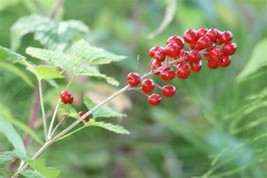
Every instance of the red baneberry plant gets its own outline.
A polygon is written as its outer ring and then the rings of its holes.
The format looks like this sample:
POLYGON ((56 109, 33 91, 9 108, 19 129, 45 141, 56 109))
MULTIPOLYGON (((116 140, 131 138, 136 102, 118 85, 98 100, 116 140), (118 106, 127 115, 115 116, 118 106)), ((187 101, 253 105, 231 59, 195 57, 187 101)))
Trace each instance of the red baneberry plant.
MULTIPOLYGON (((164 97, 171 97, 175 95, 176 91, 176 87, 168 83, 162 86, 155 81, 152 77, 158 77, 165 82, 170 82, 176 78, 182 80, 189 78, 191 72, 198 72, 202 69, 202 64, 206 64, 208 68, 213 69, 221 67, 227 67, 231 62, 231 57, 236 51, 237 45, 232 42, 233 37, 230 31, 226 31, 222 32, 216 28, 208 29, 202 28, 197 30, 191 29, 186 31, 182 37, 178 36, 172 36, 166 40, 166 46, 156 46, 151 48, 148 53, 151 58, 149 65, 150 70, 141 75, 135 72, 131 72, 126 76, 127 85, 119 90, 115 93, 98 103, 94 102, 88 98, 84 98, 84 103, 89 110, 77 112, 72 105, 74 98, 72 94, 68 89, 72 82, 76 77, 81 75, 92 76, 103 78, 111 84, 118 84, 115 80, 99 72, 96 66, 99 65, 121 60, 123 57, 112 54, 102 49, 91 47, 88 43, 83 40, 76 42, 66 53, 30 47, 26 49, 27 54, 44 61, 51 65, 41 65, 37 66, 30 63, 22 56, 12 54, 11 58, 19 58, 21 64, 25 65, 36 76, 38 81, 43 119, 44 132, 45 142, 37 152, 33 155, 32 160, 36 160, 47 149, 55 142, 68 136, 83 128, 90 126, 99 126, 118 133, 128 134, 128 131, 119 126, 101 122, 95 120, 98 116, 105 117, 107 112, 109 112, 105 105, 114 98, 126 91, 133 90, 138 90, 146 96, 149 104, 155 106, 159 105, 164 97), (69 72, 71 78, 65 89, 58 95, 58 101, 49 125, 49 129, 47 129, 45 115, 45 108, 42 99, 42 80, 58 78, 63 78, 63 71, 69 72), (61 125, 67 117, 73 117, 77 119, 63 129, 61 125), (55 127, 57 113, 63 111, 64 114, 55 127), (72 130, 77 126, 76 130, 72 130)), ((31 163, 26 160, 20 166, 13 177, 15 177, 23 172, 31 163)), ((10 54, 10 50, 1 47, 1 53, 10 54)))

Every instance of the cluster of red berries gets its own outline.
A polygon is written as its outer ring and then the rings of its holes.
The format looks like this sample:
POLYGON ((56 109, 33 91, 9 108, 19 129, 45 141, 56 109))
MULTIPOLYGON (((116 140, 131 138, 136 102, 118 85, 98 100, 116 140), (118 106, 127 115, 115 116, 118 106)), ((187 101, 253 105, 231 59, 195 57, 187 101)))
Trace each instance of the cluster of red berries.
MULTIPOLYGON (((70 91, 65 90, 61 92, 60 95, 61 101, 65 104, 72 104, 74 99, 70 91)), ((81 117, 87 112, 83 111, 81 111, 78 113, 80 117, 81 117)), ((87 117, 84 119, 84 122, 88 122, 90 119, 91 118, 87 117)))
MULTIPOLYGON (((197 29, 199 30, 189 29, 184 33, 183 38, 179 36, 172 36, 166 40, 166 47, 156 46, 149 50, 149 54, 152 59, 150 63, 151 73, 155 75, 160 75, 160 78, 164 81, 170 81, 176 77, 183 80, 188 78, 191 71, 198 72, 202 69, 202 61, 206 62, 208 68, 213 69, 220 67, 227 67, 231 62, 231 56, 236 52, 237 44, 232 42, 233 36, 230 31, 223 31, 213 28, 209 29, 203 28, 197 29), (184 49, 188 47, 188 50, 184 49)), ((152 92, 156 86, 161 89, 162 96, 169 97, 175 95, 176 88, 171 85, 166 85, 162 87, 158 85, 156 85, 152 79, 145 79, 141 81, 141 78, 139 74, 132 72, 128 74, 127 79, 129 86, 137 88, 141 82, 140 88, 144 94, 148 94, 152 92)), ((162 99, 160 95, 155 93, 148 96, 148 103, 152 105, 158 105, 162 99)))

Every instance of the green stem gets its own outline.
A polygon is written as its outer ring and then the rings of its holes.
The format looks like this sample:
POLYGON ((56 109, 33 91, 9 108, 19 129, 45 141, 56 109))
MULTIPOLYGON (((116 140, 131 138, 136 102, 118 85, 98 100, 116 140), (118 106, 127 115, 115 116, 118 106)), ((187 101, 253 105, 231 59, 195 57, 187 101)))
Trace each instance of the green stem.
POLYGON ((55 108, 51 121, 48 132, 47 139, 49 140, 50 139, 52 135, 52 131, 56 116, 57 110, 58 112, 59 105, 61 101, 61 99, 59 99, 55 108))
POLYGON ((47 128, 46 117, 44 105, 43 99, 42 88, 42 81, 38 79, 39 92, 40 102, 42 117, 43 124, 44 130, 45 140, 47 140, 47 128))

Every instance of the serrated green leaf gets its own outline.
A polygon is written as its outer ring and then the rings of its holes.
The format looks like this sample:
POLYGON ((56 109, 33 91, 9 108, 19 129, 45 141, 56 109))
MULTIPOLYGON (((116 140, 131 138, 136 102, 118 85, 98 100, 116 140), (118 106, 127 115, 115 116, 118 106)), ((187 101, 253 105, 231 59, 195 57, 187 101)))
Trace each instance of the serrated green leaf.
POLYGON ((21 122, 17 119, 13 118, 13 117, 8 109, 4 105, 0 103, 0 116, 3 116, 1 117, 15 126, 31 136, 37 143, 42 144, 43 144, 42 140, 39 137, 34 131, 25 124, 22 122, 21 122))
POLYGON ((257 44, 253 51, 252 55, 250 59, 243 70, 241 72, 237 77, 237 81, 241 81, 245 79, 252 74, 253 74, 257 71, 263 66, 266 66, 267 64, 267 58, 265 53, 267 45, 267 38, 261 41, 261 42, 257 44))
MULTIPOLYGON (((119 117, 125 117, 126 115, 115 111, 111 108, 105 105, 103 106, 99 109, 93 113, 93 117, 96 118, 102 118, 119 117)), ((88 109, 89 110, 95 106, 96 106, 96 103, 91 100, 90 98, 86 97, 84 99, 84 103, 85 105, 88 109)))
POLYGON ((63 73, 63 71, 58 71, 60 70, 56 67, 52 66, 38 65, 33 67, 39 79, 49 79, 60 78, 64 78, 63 73))
POLYGON ((5 48, 1 46, 0 47, 0 60, 6 60, 10 62, 17 63, 15 62, 21 63, 22 60, 26 58, 25 57, 7 48, 5 48))
POLYGON ((51 50, 37 48, 29 47, 26 49, 26 53, 33 57, 47 62, 52 65, 54 65, 64 70, 71 71, 72 71, 73 67, 73 63, 70 57, 64 54, 65 53, 51 51, 51 50))
POLYGON ((38 171, 28 170, 25 171, 20 174, 27 178, 45 178, 45 177, 41 175, 38 171))
POLYGON ((115 125, 111 123, 99 122, 97 122, 93 119, 89 119, 91 120, 84 125, 84 126, 77 129, 67 134, 59 139, 60 140, 61 140, 68 137, 81 130, 88 127, 100 127, 116 133, 121 134, 130 134, 130 132, 123 127, 119 125, 115 125))
POLYGON ((64 104, 60 103, 59 108, 59 113, 62 115, 64 115, 75 118, 78 118, 78 116, 77 112, 73 106, 69 104, 64 104))
POLYGON ((80 58, 89 62, 89 64, 94 65, 98 65, 107 64, 113 62, 119 61, 125 59, 125 56, 117 55, 111 53, 101 48, 93 47, 89 45, 86 41, 82 39, 75 43, 72 47, 72 52, 75 57, 80 58))
POLYGON ((24 155, 26 155, 26 150, 25 148, 22 140, 18 133, 16 131, 11 124, 4 119, 2 118, 4 117, 0 116, 0 132, 4 134, 7 138, 8 140, 13 146, 14 147, 16 152, 20 152, 21 153, 24 155))
POLYGON ((29 33, 34 33, 34 39, 39 41, 42 44, 50 49, 63 51, 68 45, 70 43, 86 35, 89 31, 88 27, 84 23, 80 21, 74 20, 62 21, 60 22, 54 21, 49 18, 45 16, 35 15, 31 15, 24 17, 20 18, 11 28, 11 43, 12 49, 16 49, 20 46, 22 37, 29 33))
POLYGON ((31 87, 35 86, 34 85, 30 78, 26 75, 25 71, 20 69, 20 68, 17 67, 13 64, 6 62, 0 61, 0 68, 3 68, 11 72, 16 75, 21 79, 27 84, 31 87))
POLYGON ((12 161, 13 158, 9 155, 8 155, 5 153, 0 153, 0 165, 1 165, 8 162, 12 161))
POLYGON ((15 50, 20 46, 22 37, 29 33, 31 33, 37 31, 43 31, 51 26, 51 20, 47 17, 36 15, 32 15, 30 16, 22 17, 16 22, 15 22, 11 28, 11 47, 14 51, 15 50))
POLYGON ((47 167, 45 164, 45 160, 43 159, 39 159, 35 160, 29 160, 28 162, 31 167, 37 171, 46 178, 57 178, 59 174, 59 170, 55 169, 57 168, 51 167, 47 167))

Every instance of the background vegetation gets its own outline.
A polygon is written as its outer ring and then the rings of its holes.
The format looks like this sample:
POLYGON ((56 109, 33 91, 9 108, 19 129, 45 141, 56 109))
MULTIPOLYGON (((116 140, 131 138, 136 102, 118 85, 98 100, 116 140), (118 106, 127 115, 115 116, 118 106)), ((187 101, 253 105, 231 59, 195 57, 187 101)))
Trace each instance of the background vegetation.
MULTIPOLYGON (((137 70, 136 58, 140 58, 140 71, 144 72, 149 61, 147 51, 154 45, 164 45, 166 39, 172 35, 181 35, 189 28, 197 29, 202 27, 233 31, 234 40, 238 45, 238 51, 233 57, 230 67, 213 71, 204 66, 200 73, 192 74, 187 81, 176 80, 174 84, 178 91, 175 97, 164 100, 160 107, 152 107, 147 104, 145 98, 137 92, 130 92, 111 103, 119 111, 127 113, 127 118, 111 121, 121 124, 130 131, 131 135, 122 136, 97 128, 86 129, 71 137, 52 146, 43 156, 49 166, 56 166, 61 172, 59 177, 100 178, 108 177, 125 178, 172 178, 205 177, 262 178, 267 177, 267 133, 267 88, 266 71, 267 57, 267 0, 177 0, 177 7, 174 19, 161 34, 152 39, 148 39, 148 35, 154 31, 162 21, 169 1, 163 0, 66 0, 56 17, 56 20, 79 20, 86 24, 90 30, 85 38, 93 45, 106 49, 115 53, 128 56, 126 60, 110 65, 102 66, 101 71, 119 80, 122 87, 125 83, 125 77, 129 71, 137 70)), ((28 71, 21 75, 13 67, 24 70, 22 66, 0 62, 0 114, 7 110, 18 120, 27 123, 31 111, 35 88, 30 84, 35 82, 34 78, 28 71), (23 75, 32 80, 27 82, 23 75)), ((10 27, 20 18, 34 13, 48 16, 55 1, 49 0, 0 0, 0 45, 10 48, 10 27)), ((98 80, 79 78, 72 87, 78 101, 82 94, 90 96, 96 99, 103 98, 117 89, 98 80)), ((46 85, 45 90, 46 107, 53 106, 60 90, 66 84, 61 82, 57 89, 46 85)), ((26 46, 43 46, 35 40, 33 34, 27 34, 16 52, 24 54, 26 46)), ((12 148, 4 137, 0 134, 0 151, 8 150, 12 148)), ((30 156, 40 146, 33 140, 28 148, 30 156)), ((35 130, 42 135, 42 128, 35 130)), ((20 134, 24 135, 23 131, 18 129, 20 134)), ((77 101, 76 106, 82 108, 77 101)))

